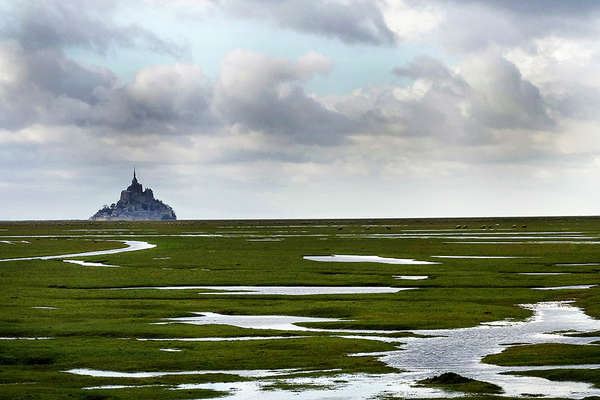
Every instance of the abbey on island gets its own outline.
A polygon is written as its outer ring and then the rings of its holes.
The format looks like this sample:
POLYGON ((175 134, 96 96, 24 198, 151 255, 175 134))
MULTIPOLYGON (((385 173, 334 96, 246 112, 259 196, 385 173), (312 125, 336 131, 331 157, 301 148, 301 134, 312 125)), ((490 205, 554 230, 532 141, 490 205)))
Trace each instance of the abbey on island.
POLYGON ((131 183, 126 189, 121 192, 120 198, 117 203, 114 203, 110 206, 105 206, 93 215, 89 220, 105 220, 109 221, 120 220, 176 220, 176 215, 172 208, 158 199, 155 199, 152 189, 146 188, 144 191, 142 185, 138 182, 134 168, 133 178, 131 183))

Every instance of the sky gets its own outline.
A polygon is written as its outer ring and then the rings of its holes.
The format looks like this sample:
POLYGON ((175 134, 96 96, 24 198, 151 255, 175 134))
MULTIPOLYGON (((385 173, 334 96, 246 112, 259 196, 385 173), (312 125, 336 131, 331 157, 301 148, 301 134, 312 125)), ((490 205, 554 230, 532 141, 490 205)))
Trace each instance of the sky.
POLYGON ((549 215, 600 215, 600 73, 600 1, 594 0, 177 0, 0 0, 0 220, 57 219, 87 219, 105 204, 116 202, 136 168, 138 180, 174 209, 179 219, 435 217, 549 215))

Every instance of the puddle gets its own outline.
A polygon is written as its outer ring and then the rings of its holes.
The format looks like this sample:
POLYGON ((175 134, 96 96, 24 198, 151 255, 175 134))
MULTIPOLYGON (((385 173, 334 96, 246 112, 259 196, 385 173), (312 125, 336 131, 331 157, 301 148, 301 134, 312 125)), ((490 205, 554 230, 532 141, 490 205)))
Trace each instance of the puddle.
POLYGON ((532 257, 511 256, 441 256, 437 255, 439 256, 430 256, 433 258, 437 258, 458 259, 506 259, 525 258, 530 258, 532 257))
MULTIPOLYGON (((157 322, 152 324, 159 325, 163 325, 175 323, 180 323, 196 325, 226 325, 251 329, 262 329, 292 331, 317 332, 326 332, 343 334, 346 333, 387 334, 401 332, 393 330, 365 330, 343 329, 329 329, 307 328, 295 324, 301 323, 352 321, 346 319, 305 317, 293 316, 271 315, 226 315, 209 312, 192 312, 193 316, 170 318, 165 318, 166 322, 157 322)), ((380 341, 386 341, 389 337, 382 337, 380 341)), ((200 341, 203 339, 192 339, 195 341, 200 341)), ((266 337, 270 339, 273 337, 266 337)))
POLYGON ((561 240, 562 241, 553 240, 537 241, 531 240, 529 241, 466 241, 462 242, 458 241, 454 242, 445 242, 445 244, 517 244, 521 245, 522 244, 585 244, 596 245, 600 244, 600 241, 591 241, 593 240, 585 241, 561 240))
POLYGON ((312 378, 306 377, 272 380, 261 380, 257 382, 240 382, 197 384, 184 384, 175 386, 174 390, 206 389, 231 392, 226 398, 232 400, 260 399, 265 400, 279 400, 292 397, 296 399, 309 400, 338 399, 351 400, 358 400, 378 398, 386 398, 390 395, 406 398, 423 397, 435 398, 462 397, 464 393, 452 393, 432 388, 417 388, 413 387, 414 382, 403 374, 385 374, 381 375, 367 374, 355 374, 351 375, 341 374, 343 375, 328 376, 312 378), (293 385, 309 385, 314 387, 304 387, 300 390, 294 392, 268 387, 278 383, 293 385))
POLYGON ((132 241, 127 240, 123 241, 120 241, 127 245, 127 247, 123 248, 88 252, 58 255, 49 256, 27 257, 22 258, 0 259, 0 261, 8 261, 31 260, 44 260, 66 258, 74 257, 95 256, 101 255, 116 254, 126 252, 142 250, 149 249, 157 246, 144 241, 132 241))
POLYGON ((282 238, 263 238, 261 239, 247 239, 247 241, 252 242, 279 242, 283 240, 282 238))
POLYGON ((440 237, 440 238, 457 240, 474 239, 493 239, 491 240, 500 239, 506 239, 529 240, 538 240, 545 239, 543 240, 566 239, 577 239, 581 240, 586 239, 598 239, 594 236, 584 236, 580 235, 568 236, 520 236, 522 235, 514 236, 483 236, 479 234, 471 236, 452 236, 440 237))
POLYGON ((557 264, 553 264, 556 266, 596 266, 600 265, 600 263, 561 263, 557 264))
POLYGON ((166 348, 163 348, 159 349, 160 351, 167 352, 179 352, 183 351, 180 349, 166 348))
POLYGON ((567 286, 547 287, 539 287, 533 288, 531 289, 538 290, 554 290, 573 289, 577 290, 584 289, 589 289, 594 287, 598 285, 573 285, 571 286, 567 286))
MULTIPOLYGON (((516 237, 531 235, 559 235, 563 236, 565 235, 581 237, 585 232, 571 231, 552 231, 518 232, 509 231, 505 232, 493 231, 495 232, 479 232, 481 229, 472 229, 467 232, 457 232, 453 229, 433 229, 431 230, 403 230, 403 232, 417 232, 421 231, 425 233, 397 234, 394 235, 401 235, 440 236, 467 236, 471 235, 486 236, 495 236, 499 235, 510 236, 518 236, 516 237), (447 231, 447 233, 428 233, 435 231, 447 231)), ((391 234, 382 234, 386 236, 391 234)))
POLYGON ((154 257, 153 260, 169 260, 172 258, 170 257, 154 257))
POLYGON ((34 306, 30 308, 35 309, 43 309, 50 310, 54 310, 58 309, 56 307, 46 306, 34 306))
POLYGON ((362 234, 338 234, 337 237, 354 238, 379 239, 448 239, 458 241, 476 239, 484 240, 499 239, 545 240, 556 239, 597 239, 597 236, 571 235, 550 235, 548 236, 536 235, 537 232, 530 232, 525 235, 520 235, 510 232, 505 233, 501 232, 486 233, 482 232, 471 232, 469 233, 453 233, 405 234, 400 233, 362 234))
POLYGON ((239 341, 262 340, 271 340, 292 339, 305 338, 310 336, 253 336, 249 337, 216 337, 194 338, 136 338, 136 340, 141 341, 170 341, 193 342, 208 342, 231 341, 239 341))
POLYGON ((113 265, 109 265, 101 263, 84 261, 78 260, 63 260, 63 262, 81 265, 82 266, 100 267, 119 268, 119 266, 113 265))
POLYGON ((51 235, 1 235, 0 237, 7 238, 42 238, 59 239, 63 238, 67 239, 80 238, 107 238, 136 237, 207 237, 224 237, 223 235, 217 234, 167 234, 145 233, 135 233, 129 232, 127 233, 122 233, 114 234, 116 233, 104 234, 91 234, 69 235, 63 235, 59 234, 51 235))
MULTIPOLYGON (((397 337, 383 336, 376 336, 358 335, 354 336, 348 335, 335 335, 335 336, 348 339, 370 340, 388 343, 399 343, 401 344, 405 342, 404 337, 400 337, 396 338, 397 337)), ((366 353, 355 353, 347 355, 349 356, 357 357, 366 355, 366 353)), ((381 355, 388 355, 390 352, 381 352, 381 355)), ((379 355, 379 353, 367 353, 370 355, 379 355)))
POLYGON ((421 261, 420 260, 396 258, 388 258, 376 256, 354 255, 333 255, 329 256, 304 256, 303 259, 322 262, 368 262, 375 263, 396 264, 417 265, 438 264, 437 262, 421 261))
POLYGON ((164 287, 134 287, 112 288, 106 288, 106 290, 138 290, 142 289, 165 290, 214 290, 223 292, 204 292, 198 293, 204 295, 302 295, 322 295, 345 294, 376 294, 395 293, 401 291, 419 289, 417 288, 379 287, 358 287, 336 286, 331 287, 321 286, 221 286, 166 286, 164 287))
POLYGON ((90 228, 84 229, 86 228, 82 229, 69 229, 69 231, 74 231, 74 232, 78 231, 91 232, 108 232, 112 231, 121 232, 125 230, 121 228, 108 228, 94 229, 90 228))
POLYGON ((156 387, 163 387, 167 385, 102 385, 104 386, 100 386, 84 387, 81 389, 86 390, 100 390, 121 389, 141 388, 156 387))
POLYGON ((0 337, 0 340, 46 340, 53 339, 52 337, 0 337))
POLYGON ((343 320, 335 318, 324 318, 304 317, 290 316, 268 315, 257 316, 249 315, 226 315, 209 312, 193 312, 194 316, 170 318, 166 318, 167 322, 160 322, 154 324, 160 324, 181 323, 197 325, 226 325, 251 329, 267 329, 291 331, 315 331, 315 329, 307 328, 295 325, 297 323, 316 322, 337 322, 343 320))
POLYGON ((560 273, 542 272, 531 272, 527 273, 517 273, 520 275, 539 276, 552 276, 559 275, 572 274, 570 273, 560 273))
POLYGON ((71 374, 96 377, 115 378, 147 378, 167 376, 188 375, 196 375, 219 374, 235 375, 247 378, 258 378, 290 374, 298 371, 298 369, 264 370, 207 370, 185 371, 170 371, 148 372, 124 372, 80 368, 63 371, 71 374))
POLYGON ((413 280, 423 280, 428 279, 429 276, 425 275, 426 276, 416 275, 395 275, 392 277, 396 279, 413 280))

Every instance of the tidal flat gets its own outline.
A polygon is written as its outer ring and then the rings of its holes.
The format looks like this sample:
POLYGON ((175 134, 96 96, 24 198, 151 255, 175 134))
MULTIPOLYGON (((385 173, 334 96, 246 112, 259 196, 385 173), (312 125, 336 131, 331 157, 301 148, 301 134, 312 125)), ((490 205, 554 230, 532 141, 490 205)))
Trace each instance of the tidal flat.
POLYGON ((0 399, 113 399, 288 398, 461 398, 478 393, 477 385, 448 387, 426 386, 427 379, 449 372, 499 387, 499 396, 510 398, 582 398, 600 395, 598 342, 600 335, 600 236, 600 218, 589 217, 447 219, 112 222, 69 221, 0 223, 0 260, 0 275, 0 399), (251 322, 284 319, 286 323, 273 326, 251 322), (253 287, 270 289, 247 294, 253 287))

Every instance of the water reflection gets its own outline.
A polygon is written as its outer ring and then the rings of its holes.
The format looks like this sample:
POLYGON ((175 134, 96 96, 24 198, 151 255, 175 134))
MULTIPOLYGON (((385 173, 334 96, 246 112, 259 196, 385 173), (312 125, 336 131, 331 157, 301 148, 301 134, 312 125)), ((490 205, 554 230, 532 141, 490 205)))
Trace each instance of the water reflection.
MULTIPOLYGON (((596 389, 585 383, 563 382, 553 382, 540 378, 501 375, 502 372, 524 370, 559 368, 560 367, 503 367, 485 364, 480 361, 486 355, 500 352, 507 347, 506 343, 553 343, 588 344, 597 338, 567 336, 549 332, 566 331, 574 331, 587 332, 600 330, 600 321, 592 319, 580 309, 572 306, 565 302, 550 302, 522 306, 534 310, 534 316, 527 321, 504 324, 488 324, 470 328, 413 331, 418 334, 434 335, 436 337, 418 338, 405 338, 406 344, 401 351, 394 352, 381 358, 387 365, 415 372, 414 379, 418 380, 448 372, 454 372, 467 377, 493 383, 502 387, 507 395, 516 396, 526 393, 547 396, 578 398, 600 395, 600 389, 596 389)), ((599 368, 600 365, 568 366, 568 368, 599 368)))

